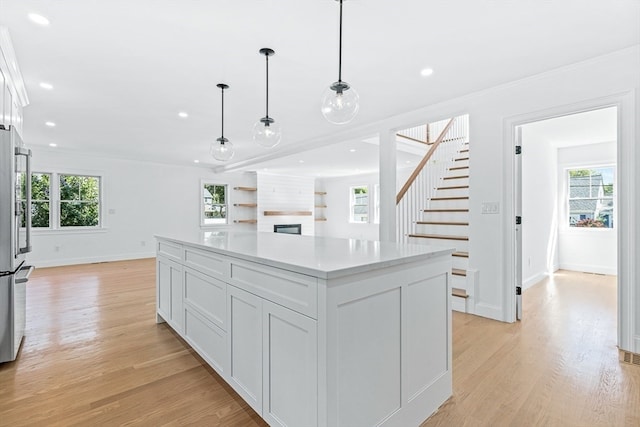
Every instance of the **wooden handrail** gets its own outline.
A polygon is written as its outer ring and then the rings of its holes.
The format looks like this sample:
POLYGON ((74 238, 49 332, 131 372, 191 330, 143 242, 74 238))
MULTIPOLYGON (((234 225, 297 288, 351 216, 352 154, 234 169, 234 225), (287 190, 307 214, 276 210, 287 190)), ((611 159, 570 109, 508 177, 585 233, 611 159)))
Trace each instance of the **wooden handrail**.
POLYGON ((429 150, 417 166, 414 171, 408 179, 397 195, 396 200, 396 206, 400 202, 408 190, 422 170, 442 141, 452 125, 455 119, 454 116, 447 124, 429 150))

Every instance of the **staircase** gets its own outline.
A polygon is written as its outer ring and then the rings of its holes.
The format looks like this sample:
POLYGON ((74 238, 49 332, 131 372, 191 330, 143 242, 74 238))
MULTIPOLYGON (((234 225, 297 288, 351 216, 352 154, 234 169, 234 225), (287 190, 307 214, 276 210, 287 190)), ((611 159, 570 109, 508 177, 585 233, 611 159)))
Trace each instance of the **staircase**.
MULTIPOLYGON (((466 125, 442 129, 442 133, 438 138, 442 141, 430 155, 432 163, 426 162, 421 174, 431 174, 426 185, 417 178, 409 187, 415 186, 419 188, 418 193, 408 190, 398 202, 398 214, 405 214, 406 206, 413 206, 418 212, 408 220, 399 218, 399 222, 404 222, 405 233, 398 240, 416 244, 423 244, 456 248, 452 256, 453 266, 451 274, 452 288, 452 309, 467 312, 470 294, 469 249, 469 147, 466 125), (432 164, 439 164, 441 169, 434 177, 434 171, 428 171, 432 164), (401 208, 401 204, 407 205, 401 208)), ((455 119, 466 123, 467 116, 455 119)))

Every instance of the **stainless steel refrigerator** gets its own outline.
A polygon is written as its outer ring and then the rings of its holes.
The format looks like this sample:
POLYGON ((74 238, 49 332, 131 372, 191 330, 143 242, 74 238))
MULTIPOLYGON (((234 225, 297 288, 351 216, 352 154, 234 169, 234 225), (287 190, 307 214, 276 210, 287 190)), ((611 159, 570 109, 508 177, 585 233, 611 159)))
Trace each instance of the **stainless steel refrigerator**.
POLYGON ((26 254, 31 251, 31 151, 25 148, 20 137, 12 126, 0 125, 0 363, 15 360, 24 334, 26 322, 26 285, 33 267, 26 264, 26 254))

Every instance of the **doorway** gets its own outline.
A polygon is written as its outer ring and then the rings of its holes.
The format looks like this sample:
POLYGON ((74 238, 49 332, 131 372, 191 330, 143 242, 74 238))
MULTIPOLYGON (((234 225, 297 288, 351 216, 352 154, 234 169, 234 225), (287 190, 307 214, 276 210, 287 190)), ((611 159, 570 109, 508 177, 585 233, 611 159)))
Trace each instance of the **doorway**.
POLYGON ((523 221, 521 235, 519 282, 524 291, 559 270, 615 276, 617 272, 618 223, 617 182, 617 107, 611 106, 527 123, 517 127, 522 153, 519 160, 521 167, 521 209, 523 221))

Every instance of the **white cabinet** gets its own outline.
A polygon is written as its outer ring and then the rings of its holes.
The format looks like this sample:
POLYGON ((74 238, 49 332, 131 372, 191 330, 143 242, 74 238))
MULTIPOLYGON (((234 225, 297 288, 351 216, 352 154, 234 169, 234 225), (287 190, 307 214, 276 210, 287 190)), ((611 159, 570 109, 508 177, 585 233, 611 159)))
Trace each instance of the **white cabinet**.
POLYGON ((262 337, 262 298, 232 286, 227 286, 228 303, 227 307, 229 331, 228 339, 229 369, 227 380, 232 386, 257 413, 262 414, 262 362, 263 358, 262 337))
POLYGON ((263 397, 262 416, 270 425, 293 426, 316 426, 318 422, 318 397, 317 324, 315 320, 274 303, 264 300, 262 309, 263 315, 262 319, 263 377, 263 397))
POLYGON ((184 323, 183 300, 183 279, 182 266, 174 261, 162 256, 157 256, 157 311, 161 318, 157 321, 166 320, 177 332, 182 332, 184 323))
POLYGON ((7 29, 0 26, 0 124, 7 126, 14 126, 18 134, 22 136, 23 118, 23 108, 28 104, 28 100, 23 79, 21 75, 13 46, 7 29))

